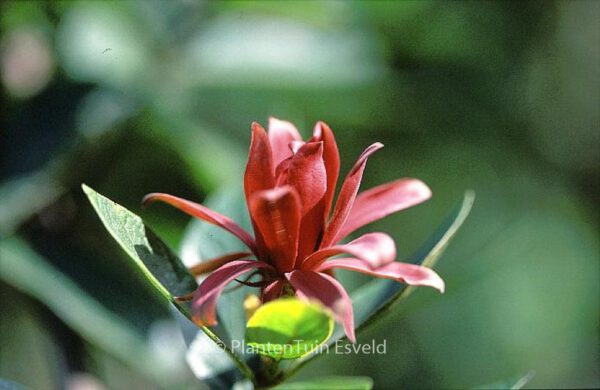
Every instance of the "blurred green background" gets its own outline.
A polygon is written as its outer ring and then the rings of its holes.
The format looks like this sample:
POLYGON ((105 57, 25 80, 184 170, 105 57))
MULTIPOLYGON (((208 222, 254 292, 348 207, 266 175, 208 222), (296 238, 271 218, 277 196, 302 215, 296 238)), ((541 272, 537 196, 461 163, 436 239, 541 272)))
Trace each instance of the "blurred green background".
MULTIPOLYGON (((189 218, 164 206, 141 211, 139 200, 148 192, 161 191, 200 201, 223 186, 241 182, 252 120, 266 124, 269 115, 293 121, 307 137, 315 121, 324 119, 336 132, 345 173, 365 146, 379 140, 387 146, 368 162, 363 189, 404 176, 419 177, 431 186, 434 196, 428 203, 388 218, 367 229, 390 232, 405 257, 422 244, 468 188, 478 194, 473 213, 436 268, 448 283, 445 295, 421 289, 376 326, 358 336, 359 342, 387 339, 387 355, 327 355, 301 372, 300 378, 330 374, 372 376, 377 388, 465 388, 535 372, 531 387, 600 387, 598 199, 600 191, 600 1, 533 2, 428 2, 424 1, 348 2, 220 2, 139 0, 118 2, 5 1, 1 3, 0 212, 0 377, 36 388, 193 388, 195 381, 185 361, 183 342, 170 310, 149 289, 102 226, 79 187, 84 182, 145 218, 176 249, 189 218)), ((365 279, 341 274, 350 289, 365 279)))

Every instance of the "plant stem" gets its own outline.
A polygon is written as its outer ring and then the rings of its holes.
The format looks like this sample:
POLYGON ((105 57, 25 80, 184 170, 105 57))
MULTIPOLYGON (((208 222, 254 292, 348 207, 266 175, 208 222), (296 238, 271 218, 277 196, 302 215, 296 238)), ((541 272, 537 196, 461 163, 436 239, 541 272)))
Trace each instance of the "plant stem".
POLYGON ((257 389, 264 389, 273 387, 282 382, 284 377, 283 373, 280 369, 280 360, 274 359, 269 357, 263 356, 261 360, 262 365, 261 375, 259 375, 257 389))
MULTIPOLYGON (((255 387, 259 387, 254 373, 250 367, 213 332, 208 328, 204 326, 200 326, 200 329, 214 342, 225 351, 245 377, 251 381, 255 387)), ((193 322, 189 311, 187 307, 179 302, 173 299, 172 301, 176 308, 185 316, 193 322)))

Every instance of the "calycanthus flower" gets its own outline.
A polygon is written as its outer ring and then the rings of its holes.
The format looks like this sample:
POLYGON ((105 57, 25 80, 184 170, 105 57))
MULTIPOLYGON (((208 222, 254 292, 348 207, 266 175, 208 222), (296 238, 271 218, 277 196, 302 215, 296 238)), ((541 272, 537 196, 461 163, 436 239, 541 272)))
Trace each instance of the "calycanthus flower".
POLYGON ((352 301, 344 288, 333 276, 334 269, 345 269, 413 285, 434 287, 443 293, 445 283, 434 271, 426 267, 395 261, 396 249, 393 239, 385 233, 367 233, 346 244, 339 243, 357 229, 390 214, 418 204, 430 198, 431 190, 418 179, 407 178, 381 185, 357 194, 368 157, 384 146, 380 143, 375 143, 366 148, 343 181, 336 203, 332 205, 340 168, 339 153, 333 133, 325 123, 318 122, 310 139, 304 142, 293 124, 270 117, 268 133, 257 123, 252 123, 252 137, 244 179, 245 196, 254 231, 254 237, 229 218, 196 203, 167 194, 153 193, 146 196, 144 202, 163 201, 188 214, 223 228, 241 240, 248 247, 249 252, 231 253, 203 263, 191 269, 195 275, 210 273, 191 296, 193 319, 197 324, 211 326, 216 324, 216 304, 218 298, 228 283, 251 271, 260 277, 260 281, 247 283, 260 288, 263 303, 294 292, 300 299, 316 299, 332 311, 336 320, 342 324, 349 339, 355 341, 352 301))

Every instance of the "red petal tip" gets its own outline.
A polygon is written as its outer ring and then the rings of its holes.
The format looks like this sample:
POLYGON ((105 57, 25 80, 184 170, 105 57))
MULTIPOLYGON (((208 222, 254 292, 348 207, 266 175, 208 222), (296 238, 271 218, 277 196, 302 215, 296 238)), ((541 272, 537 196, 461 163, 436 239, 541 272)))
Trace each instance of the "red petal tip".
POLYGON ((151 203, 156 199, 154 199, 157 194, 158 193, 149 193, 143 197, 141 201, 142 207, 146 207, 146 206, 151 203))
POLYGON ((268 119, 268 121, 269 125, 273 123, 274 122, 287 122, 285 121, 284 121, 278 118, 273 116, 269 116, 268 119))
POLYGON ((318 121, 315 125, 314 129, 313 130, 313 136, 316 138, 320 139, 322 136, 323 130, 322 132, 322 127, 324 126, 328 127, 326 123, 322 121, 318 121))
POLYGON ((259 122, 255 121, 253 121, 251 125, 251 126, 252 131, 263 130, 264 132, 264 129, 259 122))
POLYGON ((440 277, 440 280, 435 283, 435 284, 431 286, 436 289, 442 294, 445 292, 445 283, 440 277))
POLYGON ((380 142, 375 142, 369 146, 365 152, 367 152, 371 153, 384 147, 384 144, 380 142))
POLYGON ((375 142, 367 147, 359 157, 359 160, 363 159, 367 157, 384 147, 384 145, 383 144, 379 142, 375 142))
POLYGON ((406 178, 407 183, 406 188, 408 192, 417 193, 421 195, 423 199, 423 201, 432 197, 432 191, 427 184, 418 179, 412 178, 406 178))

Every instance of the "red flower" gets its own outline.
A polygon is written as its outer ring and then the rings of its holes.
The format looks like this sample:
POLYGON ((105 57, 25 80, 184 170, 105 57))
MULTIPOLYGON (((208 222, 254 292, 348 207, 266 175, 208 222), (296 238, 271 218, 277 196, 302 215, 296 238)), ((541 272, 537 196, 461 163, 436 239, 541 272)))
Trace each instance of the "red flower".
POLYGON ((293 291, 301 298, 318 300, 333 311, 336 320, 342 323, 349 339, 355 342, 352 302, 343 286, 332 276, 334 269, 346 269, 413 285, 431 286, 443 292, 444 282, 433 270, 417 265, 395 262, 396 252, 394 241, 386 233, 368 233, 346 244, 338 243, 357 229, 390 214, 423 202, 431 196, 429 188, 419 180, 407 178, 385 184, 357 194, 368 157, 384 145, 375 142, 363 152, 344 180, 335 207, 331 208, 340 165, 338 149, 332 131, 323 121, 316 124, 312 138, 303 143, 298 130, 290 123, 270 117, 268 134, 257 122, 252 124, 252 138, 244 180, 245 195, 254 231, 254 238, 232 220, 201 205, 167 194, 154 193, 146 196, 144 202, 163 201, 189 214, 221 227, 238 237, 252 253, 233 253, 201 264, 192 271, 196 274, 212 272, 192 295, 193 318, 199 325, 216 325, 216 301, 226 285, 241 275, 253 270, 261 276, 261 281, 253 284, 260 287, 263 302, 293 291), (343 254, 351 257, 331 258, 343 254))

